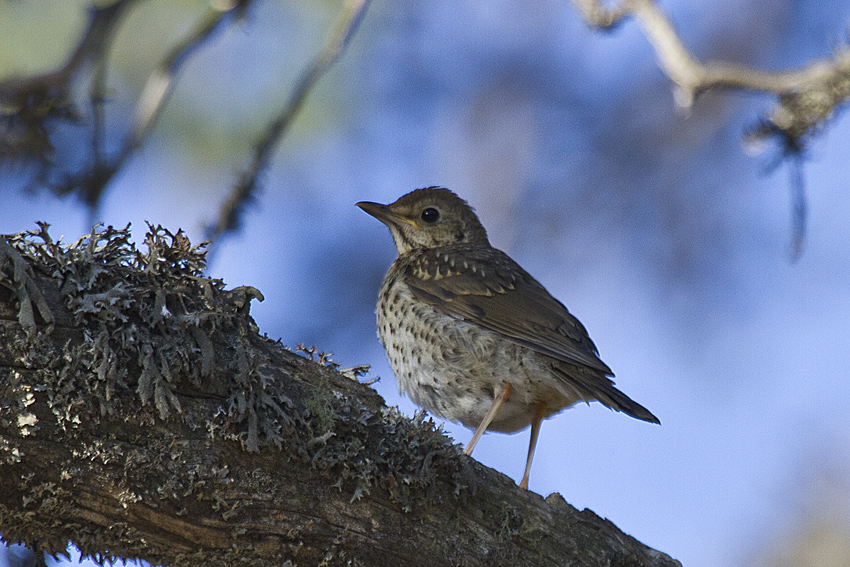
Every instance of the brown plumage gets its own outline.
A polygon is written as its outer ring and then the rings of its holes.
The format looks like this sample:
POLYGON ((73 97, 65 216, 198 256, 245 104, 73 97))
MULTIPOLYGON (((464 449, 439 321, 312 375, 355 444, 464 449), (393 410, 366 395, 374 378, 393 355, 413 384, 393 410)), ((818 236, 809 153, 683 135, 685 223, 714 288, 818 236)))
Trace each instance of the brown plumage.
POLYGON ((595 401, 644 421, 659 423, 654 415, 614 387, 611 370, 598 358, 598 352, 582 324, 540 284, 507 255, 491 246, 484 228, 469 204, 447 189, 432 187, 411 192, 389 205, 366 202, 356 204, 389 227, 399 255, 386 275, 379 297, 377 312, 378 332, 402 391, 416 403, 437 415, 477 429, 465 452, 469 455, 485 429, 510 432, 532 425, 532 437, 521 487, 526 487, 541 420, 580 401, 595 401))

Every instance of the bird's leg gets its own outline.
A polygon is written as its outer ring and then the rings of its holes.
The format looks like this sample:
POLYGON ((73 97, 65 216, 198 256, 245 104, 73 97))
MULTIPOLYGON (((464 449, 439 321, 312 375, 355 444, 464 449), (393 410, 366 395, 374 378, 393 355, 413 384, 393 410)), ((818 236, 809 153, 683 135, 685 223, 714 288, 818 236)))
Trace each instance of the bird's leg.
POLYGON ((488 427, 494 418, 497 412, 509 397, 512 387, 511 383, 503 383, 495 393, 494 400, 464 451, 465 455, 471 455, 473 450, 481 436, 488 427))
POLYGON ((546 410, 546 402, 540 402, 537 407, 536 411, 531 423, 531 435, 530 442, 524 474, 520 483, 520 487, 527 490, 531 466, 536 447, 537 441, 539 434, 541 422, 544 417, 546 410))

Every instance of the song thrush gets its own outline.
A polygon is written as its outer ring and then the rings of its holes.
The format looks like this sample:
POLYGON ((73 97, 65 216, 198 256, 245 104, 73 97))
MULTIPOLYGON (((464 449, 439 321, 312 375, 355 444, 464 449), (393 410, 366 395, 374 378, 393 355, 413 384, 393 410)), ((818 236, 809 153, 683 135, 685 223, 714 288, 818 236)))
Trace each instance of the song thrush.
POLYGON ((614 387, 612 371, 601 360, 583 325, 552 295, 509 256, 491 246, 485 230, 471 206, 446 188, 430 187, 408 193, 389 205, 363 201, 356 205, 385 224, 392 234, 398 254, 383 282, 376 311, 378 332, 401 391, 435 415, 477 429, 464 452, 470 456, 483 431, 514 432, 531 425, 531 437, 524 474, 520 486, 526 489, 541 421, 579 402, 598 401, 608 407, 645 421, 660 423, 651 412, 614 387))

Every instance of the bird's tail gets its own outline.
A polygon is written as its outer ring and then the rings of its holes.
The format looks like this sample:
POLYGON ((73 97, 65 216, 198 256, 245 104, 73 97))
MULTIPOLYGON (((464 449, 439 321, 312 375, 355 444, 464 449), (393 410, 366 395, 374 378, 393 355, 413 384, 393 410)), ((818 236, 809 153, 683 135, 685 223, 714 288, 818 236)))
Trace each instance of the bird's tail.
POLYGON ((624 393, 615 387, 614 382, 604 375, 586 370, 575 372, 569 372, 565 369, 556 366, 555 371, 571 385, 586 393, 588 398, 597 400, 604 405, 610 408, 627 414, 637 419, 653 423, 660 424, 660 420, 645 407, 631 399, 624 393))
POLYGON ((612 385, 610 389, 611 393, 608 395, 614 403, 608 403, 600 398, 600 402, 611 408, 625 413, 635 418, 660 425, 660 420, 655 416, 646 408, 633 400, 612 385))

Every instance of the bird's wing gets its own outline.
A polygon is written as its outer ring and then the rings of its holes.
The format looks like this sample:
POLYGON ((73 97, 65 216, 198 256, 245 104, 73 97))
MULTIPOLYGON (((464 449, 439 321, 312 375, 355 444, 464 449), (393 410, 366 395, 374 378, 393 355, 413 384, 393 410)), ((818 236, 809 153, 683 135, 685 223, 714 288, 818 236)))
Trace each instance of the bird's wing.
POLYGON ((538 282, 509 257, 498 249, 477 247, 452 247, 447 249, 419 251, 417 258, 409 263, 404 278, 412 293, 441 313, 469 321, 499 333, 534 350, 571 364, 591 368, 608 375, 614 374, 598 357, 596 348, 582 324, 538 282))

